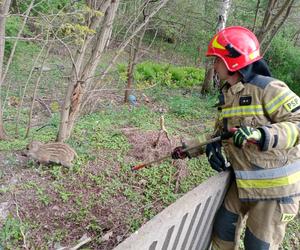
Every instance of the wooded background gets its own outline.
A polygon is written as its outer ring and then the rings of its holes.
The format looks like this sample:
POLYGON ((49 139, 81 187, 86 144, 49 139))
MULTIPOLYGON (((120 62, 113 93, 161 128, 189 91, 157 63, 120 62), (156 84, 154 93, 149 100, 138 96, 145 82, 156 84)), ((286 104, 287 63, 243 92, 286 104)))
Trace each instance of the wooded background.
MULTIPOLYGON (((40 49, 40 53, 33 60, 32 70, 28 74, 27 85, 32 79, 32 73, 39 63, 39 73, 33 93, 26 93, 26 85, 17 86, 22 90, 23 96, 16 97, 20 100, 19 110, 21 109, 25 95, 32 95, 32 104, 34 103, 43 73, 42 68, 53 49, 64 48, 71 67, 68 73, 68 79, 62 79, 67 85, 61 113, 59 130, 57 136, 57 141, 63 141, 69 138, 76 119, 83 108, 94 110, 93 104, 97 103, 97 98, 93 92, 100 88, 107 81, 107 77, 114 68, 118 59, 123 52, 128 53, 128 76, 124 99, 126 103, 133 85, 133 73, 136 63, 141 59, 139 54, 141 45, 155 43, 157 47, 159 42, 166 42, 171 44, 175 50, 193 58, 196 65, 202 68, 205 63, 206 73, 201 93, 207 93, 211 88, 213 76, 211 65, 204 56, 209 39, 217 31, 228 25, 239 25, 247 27, 255 32, 261 44, 261 52, 270 63, 271 68, 276 76, 291 85, 295 85, 299 78, 299 61, 297 57, 300 31, 299 27, 299 1, 292 0, 278 1, 274 0, 264 1, 191 1, 169 0, 159 1, 152 0, 144 1, 48 1, 36 0, 28 1, 6 0, 1 2, 1 26, 0 56, 1 80, 0 84, 2 100, 0 104, 0 138, 5 139, 6 135, 3 123, 3 113, 9 93, 10 86, 8 73, 19 44, 25 41, 40 49), (99 66, 107 50, 114 54, 106 67, 99 72, 99 66)), ((33 104, 30 111, 26 135, 28 136, 31 124, 33 104)), ((297 90, 297 86, 291 86, 297 90)))

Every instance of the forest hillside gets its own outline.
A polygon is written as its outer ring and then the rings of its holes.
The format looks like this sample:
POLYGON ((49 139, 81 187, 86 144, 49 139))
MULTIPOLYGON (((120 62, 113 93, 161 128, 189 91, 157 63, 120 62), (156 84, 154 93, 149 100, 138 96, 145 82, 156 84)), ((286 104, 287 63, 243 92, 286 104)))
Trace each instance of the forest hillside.
MULTIPOLYGON (((178 160, 167 159, 134 172, 130 170, 133 165, 152 161, 171 154, 172 150, 186 139, 209 134, 214 130, 220 82, 214 77, 211 60, 205 57, 207 46, 212 36, 222 27, 240 25, 253 31, 261 43, 261 52, 268 63, 274 77, 283 81, 300 96, 300 0, 234 0, 230 1, 210 0, 1 0, 0 8, 0 249, 64 249, 70 249, 79 242, 89 239, 81 249, 112 249, 170 204, 201 183, 217 173, 209 165, 205 154, 197 158, 178 160), (38 147, 49 145, 41 154, 34 150, 34 141, 38 147), (48 160, 50 150, 56 159, 48 160)), ((300 215, 289 224, 281 249, 290 250, 300 249, 300 215)))

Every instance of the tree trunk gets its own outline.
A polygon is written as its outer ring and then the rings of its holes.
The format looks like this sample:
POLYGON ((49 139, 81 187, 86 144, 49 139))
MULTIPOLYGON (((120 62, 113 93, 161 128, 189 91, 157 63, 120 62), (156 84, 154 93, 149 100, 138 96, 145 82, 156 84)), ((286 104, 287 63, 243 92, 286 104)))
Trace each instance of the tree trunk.
POLYGON ((255 14, 253 25, 252 31, 255 32, 257 19, 258 14, 260 5, 260 0, 257 1, 257 2, 255 14))
POLYGON ((205 94, 209 92, 213 84, 213 80, 214 72, 212 61, 211 59, 208 59, 206 63, 205 74, 205 78, 202 86, 201 93, 201 94, 205 94))
POLYGON ((261 54, 264 54, 273 37, 278 31, 281 26, 282 26, 289 14, 294 0, 287 0, 283 1, 273 0, 269 0, 267 8, 265 12, 263 21, 261 26, 258 30, 256 35, 260 43, 261 49, 261 54))
POLYGON ((285 14, 282 18, 278 25, 277 26, 273 26, 273 28, 270 33, 268 41, 264 43, 266 44, 262 52, 262 56, 263 55, 266 53, 270 46, 273 39, 288 17, 290 13, 294 0, 292 0, 287 7, 285 14))
MULTIPOLYGON (((85 63, 83 61, 84 56, 81 55, 82 51, 77 55, 78 60, 73 64, 72 77, 69 82, 66 95, 61 113, 60 127, 56 139, 58 141, 64 141, 70 137, 76 118, 77 118, 82 107, 86 105, 93 96, 93 91, 98 84, 97 80, 92 83, 92 79, 94 78, 97 65, 98 65, 105 48, 106 48, 110 39, 112 32, 112 26, 116 13, 119 4, 119 0, 112 0, 108 1, 102 1, 99 6, 103 6, 108 2, 109 4, 102 22, 98 27, 103 27, 96 35, 95 43, 93 47, 91 55, 85 63), (85 97, 83 103, 83 96, 85 97)), ((139 25, 136 29, 126 40, 122 42, 106 69, 101 73, 100 82, 102 82, 104 78, 121 53, 129 43, 142 29, 149 21, 169 0, 161 0, 151 14, 149 14, 143 23, 139 25)), ((91 1, 88 2, 92 3, 90 7, 95 6, 91 1)), ((96 101, 95 99, 93 105, 96 101)))
POLYGON ((137 38, 133 39, 132 44, 130 49, 128 66, 127 75, 127 85, 125 91, 124 100, 125 104, 128 100, 128 97, 130 94, 134 80, 134 76, 133 75, 135 66, 139 58, 139 52, 145 33, 147 25, 145 25, 144 28, 141 33, 140 37, 135 37, 137 38))
MULTIPOLYGON (((91 56, 83 66, 83 60, 82 51, 77 57, 77 61, 73 67, 72 79, 70 80, 65 98, 64 103, 61 114, 61 119, 60 126, 56 140, 61 142, 69 138, 71 134, 75 121, 79 113, 81 106, 83 96, 91 80, 94 75, 102 54, 110 38, 111 32, 113 25, 114 18, 119 4, 119 0, 111 0, 109 6, 107 6, 104 18, 101 27, 102 27, 101 31, 96 34, 96 40, 94 46, 93 45, 91 56)), ((90 40, 86 40, 85 42, 90 42, 90 40)), ((87 46, 83 46, 86 50, 87 46)))
POLYGON ((3 64, 5 48, 5 28, 6 18, 8 14, 11 1, 12 0, 2 0, 0 3, 0 140, 8 139, 7 138, 3 124, 3 113, 2 106, 1 95, 3 80, 3 64))
MULTIPOLYGON (((207 93, 210 91, 213 81, 214 71, 213 66, 212 59, 208 58, 206 62, 205 77, 202 87, 201 92, 203 94, 207 93)), ((230 8, 231 2, 231 0, 221 0, 220 5, 218 20, 218 22, 216 32, 220 31, 220 30, 225 28, 228 15, 228 12, 230 8)))
POLYGON ((133 65, 136 58, 136 51, 134 47, 135 45, 134 41, 132 41, 131 44, 129 54, 129 58, 127 70, 127 85, 125 91, 124 98, 124 102, 125 104, 128 100, 128 97, 130 94, 133 82, 133 77, 134 65, 133 65))
POLYGON ((158 4, 149 15, 145 18, 144 22, 143 22, 137 26, 137 27, 120 45, 114 56, 109 63, 105 70, 102 72, 99 80, 94 82, 89 90, 89 93, 85 99, 85 100, 82 106, 85 107, 90 99, 93 98, 97 99, 98 98, 93 95, 93 92, 103 81, 112 67, 116 62, 116 61, 121 54, 130 42, 149 22, 152 17, 169 1, 167 0, 160 0, 158 4))
POLYGON ((299 39, 300 33, 300 29, 296 31, 292 39, 293 43, 294 41, 294 46, 297 46, 299 39))

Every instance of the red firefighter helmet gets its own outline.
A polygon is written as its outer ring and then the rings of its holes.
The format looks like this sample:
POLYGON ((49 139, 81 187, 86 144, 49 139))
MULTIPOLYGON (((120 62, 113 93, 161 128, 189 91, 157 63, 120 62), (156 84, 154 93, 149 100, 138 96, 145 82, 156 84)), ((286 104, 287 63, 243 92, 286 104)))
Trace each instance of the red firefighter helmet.
POLYGON ((226 66, 229 71, 236 71, 262 58, 260 54, 260 46, 258 41, 255 35, 249 30, 243 27, 239 26, 231 26, 223 29, 216 34, 209 43, 207 52, 205 56, 217 56, 221 58, 224 62, 226 66))

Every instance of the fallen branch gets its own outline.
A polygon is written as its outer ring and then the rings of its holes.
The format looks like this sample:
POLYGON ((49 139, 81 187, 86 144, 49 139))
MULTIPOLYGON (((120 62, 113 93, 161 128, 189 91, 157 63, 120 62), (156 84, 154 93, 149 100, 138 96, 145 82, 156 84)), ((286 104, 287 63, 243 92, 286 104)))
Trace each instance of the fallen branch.
POLYGON ((49 117, 52 117, 53 115, 50 109, 45 103, 44 101, 43 103, 43 100, 39 98, 36 98, 36 100, 39 104, 40 102, 40 104, 47 112, 49 117))
POLYGON ((89 238, 85 233, 79 240, 77 244, 73 247, 63 247, 56 249, 59 250, 76 250, 80 248, 82 246, 88 243, 92 240, 90 236, 89 238))

